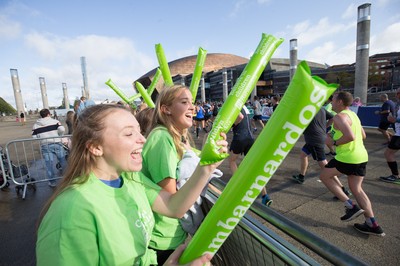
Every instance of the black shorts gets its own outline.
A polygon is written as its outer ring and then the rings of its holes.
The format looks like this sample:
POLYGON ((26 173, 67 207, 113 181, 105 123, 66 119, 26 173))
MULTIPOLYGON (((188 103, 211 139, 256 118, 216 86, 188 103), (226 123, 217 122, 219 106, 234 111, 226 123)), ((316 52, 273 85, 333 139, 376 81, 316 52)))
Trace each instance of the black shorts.
POLYGON ((314 160, 318 161, 322 161, 326 159, 324 146, 317 146, 311 145, 306 143, 303 147, 302 150, 305 154, 309 155, 311 154, 314 160))
POLYGON ((195 117, 193 119, 196 121, 201 121, 205 120, 204 116, 203 118, 199 118, 195 117))
POLYGON ((367 162, 362 163, 358 164, 351 164, 345 163, 338 161, 335 159, 331 159, 325 167, 326 168, 336 168, 339 172, 344 174, 346 175, 365 176, 366 174, 366 168, 367 162))
POLYGON ((392 136, 390 141, 388 145, 388 147, 389 149, 398 150, 400 149, 400 136, 392 136))
POLYGON ((253 120, 262 120, 262 115, 254 115, 253 118, 253 120))
POLYGON ((244 140, 236 141, 232 141, 231 145, 230 146, 230 151, 231 151, 235 154, 241 154, 246 155, 252 146, 254 142, 254 139, 246 139, 244 140))
POLYGON ((392 127, 394 130, 394 124, 387 121, 380 121, 378 128, 382 130, 386 130, 390 127, 392 127))

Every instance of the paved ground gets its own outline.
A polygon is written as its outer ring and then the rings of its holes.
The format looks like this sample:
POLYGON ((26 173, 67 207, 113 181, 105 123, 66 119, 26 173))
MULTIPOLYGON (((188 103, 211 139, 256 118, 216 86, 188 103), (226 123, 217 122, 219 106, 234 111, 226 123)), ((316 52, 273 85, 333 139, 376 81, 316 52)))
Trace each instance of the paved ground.
MULTIPOLYGON (((367 129, 367 136, 366 145, 370 156, 364 187, 372 202, 376 217, 386 233, 386 237, 367 236, 359 233, 352 228, 353 222, 345 223, 341 222, 339 218, 345 212, 342 204, 332 200, 332 196, 318 179, 318 165, 311 161, 306 182, 302 185, 292 182, 291 176, 297 173, 299 168, 299 151, 304 142, 300 140, 287 157, 268 184, 268 190, 274 201, 272 208, 326 240, 336 245, 371 265, 400 265, 400 232, 399 228, 400 214, 400 186, 382 182, 377 179, 378 176, 390 174, 383 156, 384 146, 381 145, 383 138, 375 129, 367 129)), ((26 199, 22 200, 15 192, 13 185, 7 191, 0 191, 0 265, 35 265, 35 257, 34 253, 36 220, 43 204, 51 194, 52 190, 45 184, 39 184, 36 192, 28 190, 26 199)), ((9 140, 24 138, 30 138, 31 129, 34 119, 30 119, 25 127, 13 122, 0 122, 0 145, 4 146, 9 140)), ((223 179, 229 181, 230 177, 227 160, 219 167, 225 174, 223 179)), ((363 218, 359 218, 354 222, 363 222, 363 218)), ((201 139, 195 141, 200 146, 201 139)), ((345 178, 341 177, 342 181, 346 184, 345 178)))

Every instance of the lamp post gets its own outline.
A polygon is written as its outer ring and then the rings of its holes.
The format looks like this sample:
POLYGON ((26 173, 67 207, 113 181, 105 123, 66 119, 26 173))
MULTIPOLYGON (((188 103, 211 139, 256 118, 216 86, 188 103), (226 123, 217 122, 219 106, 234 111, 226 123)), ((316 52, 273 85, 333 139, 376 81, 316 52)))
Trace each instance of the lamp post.
POLYGON ((21 112, 25 112, 23 101, 22 94, 20 86, 19 78, 17 69, 10 69, 11 79, 13 87, 15 100, 16 105, 17 115, 19 116, 21 112))
POLYGON ((297 67, 297 52, 298 48, 297 43, 297 39, 291 39, 290 42, 290 81, 292 80, 292 76, 293 77, 297 67))
POLYGON ((64 108, 67 110, 69 110, 70 105, 69 102, 67 87, 67 84, 66 83, 62 83, 63 94, 64 98, 64 108))
POLYGON ((391 90, 395 89, 394 88, 394 70, 396 65, 395 64, 395 60, 391 60, 390 62, 391 68, 392 66, 391 71, 391 90))
POLYGON ((39 77, 40 88, 41 90, 41 94, 43 106, 44 109, 49 109, 48 99, 46 86, 45 79, 44 77, 39 77))
POLYGON ((359 97, 363 103, 367 103, 367 97, 369 65, 369 52, 370 30, 370 22, 371 4, 367 3, 362 5, 358 7, 357 32, 356 54, 355 75, 355 80, 354 97, 359 97))

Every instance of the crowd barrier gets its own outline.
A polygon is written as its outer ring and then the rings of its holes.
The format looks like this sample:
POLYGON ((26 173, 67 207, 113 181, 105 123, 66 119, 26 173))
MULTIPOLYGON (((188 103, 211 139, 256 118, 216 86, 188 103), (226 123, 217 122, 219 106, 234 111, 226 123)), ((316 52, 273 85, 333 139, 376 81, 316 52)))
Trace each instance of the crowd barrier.
POLYGON ((0 146, 0 167, 0 189, 2 189, 9 186, 9 181, 11 178, 12 177, 8 177, 8 173, 6 170, 7 162, 7 158, 3 149, 4 148, 0 146))
POLYGON ((1 170, 2 180, 0 180, 0 187, 7 187, 10 181, 14 182, 16 185, 15 187, 17 194, 22 196, 24 200, 29 187, 34 191, 36 190, 36 183, 43 182, 55 182, 55 180, 61 178, 63 169, 62 165, 66 166, 66 157, 68 154, 68 149, 67 145, 70 139, 70 136, 65 136, 61 137, 23 139, 10 141, 6 144, 5 149, 1 148, 1 170), (53 171, 53 178, 49 179, 49 171, 53 171), (57 157, 62 157, 65 161, 60 161, 57 157))
POLYGON ((350 107, 350 109, 357 113, 363 127, 376 128, 379 126, 380 119, 380 115, 375 114, 375 111, 379 111, 381 107, 379 106, 362 106, 358 107, 350 107))

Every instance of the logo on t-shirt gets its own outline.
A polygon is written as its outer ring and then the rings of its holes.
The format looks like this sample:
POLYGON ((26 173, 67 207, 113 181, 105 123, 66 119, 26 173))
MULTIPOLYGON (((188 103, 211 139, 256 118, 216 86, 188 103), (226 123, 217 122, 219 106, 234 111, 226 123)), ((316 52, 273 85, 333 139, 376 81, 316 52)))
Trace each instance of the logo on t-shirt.
POLYGON ((136 227, 141 229, 144 239, 145 239, 147 244, 149 244, 151 235, 152 228, 154 227, 154 223, 153 212, 149 213, 145 211, 139 211, 138 214, 139 218, 135 221, 135 225, 136 227))

